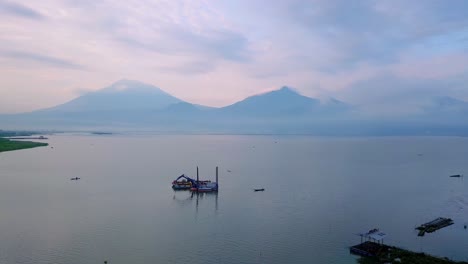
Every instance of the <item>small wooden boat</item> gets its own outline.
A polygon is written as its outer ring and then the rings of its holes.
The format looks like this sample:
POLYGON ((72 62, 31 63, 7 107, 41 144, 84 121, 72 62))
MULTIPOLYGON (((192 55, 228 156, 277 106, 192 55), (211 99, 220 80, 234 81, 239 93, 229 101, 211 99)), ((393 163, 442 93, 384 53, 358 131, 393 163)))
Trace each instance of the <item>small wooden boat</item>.
POLYGON ((455 175, 451 175, 448 177, 454 177, 458 178, 462 176, 463 175, 457 174, 455 175))
POLYGON ((263 188, 259 188, 261 189, 254 189, 255 192, 262 191, 266 190, 263 188))
POLYGON ((70 180, 79 180, 81 178, 77 177, 73 177, 75 178, 71 178, 70 180))

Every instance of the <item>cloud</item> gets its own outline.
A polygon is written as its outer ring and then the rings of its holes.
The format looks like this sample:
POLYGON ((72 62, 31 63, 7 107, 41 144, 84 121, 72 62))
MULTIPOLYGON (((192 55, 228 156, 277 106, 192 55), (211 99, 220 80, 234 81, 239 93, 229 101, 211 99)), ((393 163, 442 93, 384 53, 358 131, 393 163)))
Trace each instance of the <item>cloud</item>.
POLYGON ((468 10, 468 3, 464 1, 451 1, 449 6, 444 0, 416 1, 376 1, 372 0, 352 1, 342 0, 320 1, 300 1, 294 1, 285 10, 286 18, 311 34, 321 36, 322 39, 336 50, 347 54, 334 68, 338 69, 351 66, 359 62, 366 61, 393 64, 401 51, 422 43, 431 46, 431 41, 436 38, 446 37, 460 31, 465 37, 467 33, 468 19, 464 10, 468 10))
POLYGON ((160 71, 177 74, 185 74, 189 75, 196 74, 203 74, 211 72, 215 69, 215 66, 212 62, 208 61, 193 61, 189 62, 183 63, 182 64, 174 66, 162 66, 157 68, 158 71, 160 71))
POLYGON ((59 103, 76 95, 70 88, 79 87, 95 90, 126 76, 161 87, 187 101, 195 100, 198 104, 224 105, 267 89, 274 89, 284 85, 293 86, 306 95, 332 96, 354 103, 381 102, 395 100, 399 97, 433 94, 436 85, 452 88, 436 90, 441 96, 444 91, 450 96, 468 99, 468 89, 462 89, 459 81, 468 77, 468 17, 466 13, 468 2, 461 0, 452 0, 449 5, 445 0, 365 0, 351 1, 345 0, 233 1, 149 0, 134 1, 112 0, 93 1, 49 0, 22 2, 0 0, 0 72, 5 73, 0 83, 0 87, 8 85, 12 90, 39 85, 59 103), (369 87, 365 93, 360 86, 369 87))
POLYGON ((20 60, 39 63, 46 66, 50 66, 60 68, 72 69, 79 70, 84 70, 85 68, 84 66, 74 63, 74 62, 63 59, 45 55, 27 52, 19 51, 0 51, 0 56, 7 58, 20 60))
POLYGON ((455 53, 451 54, 445 54, 441 56, 426 58, 420 58, 412 56, 405 56, 400 63, 391 66, 391 70, 395 75, 409 79, 420 79, 439 80, 468 74, 468 54, 462 53, 455 53))
POLYGON ((165 55, 186 56, 216 60, 224 60, 239 63, 248 62, 252 57, 247 36, 235 28, 224 23, 222 16, 210 5, 209 1, 142 1, 135 3, 124 1, 119 2, 111 1, 103 1, 98 4, 93 1, 80 1, 76 3, 70 3, 74 7, 73 16, 77 18, 80 23, 89 25, 96 33, 101 34, 116 44, 120 44, 129 52, 140 50, 157 53, 165 55))
MULTIPOLYGON (((120 35, 114 36, 116 40, 132 48, 143 49, 154 52, 171 55, 183 55, 204 57, 208 60, 219 60, 219 59, 238 62, 247 62, 251 58, 248 50, 247 39, 242 35, 233 31, 225 30, 209 31, 201 33, 195 32, 179 27, 171 27, 173 28, 163 30, 161 35, 165 37, 160 38, 148 36, 136 36, 120 35)), ((159 35, 156 31, 154 35, 159 35)))
MULTIPOLYGON (((181 30, 174 30, 172 34, 177 43, 192 43, 187 50, 208 55, 213 58, 220 58, 227 60, 238 62, 247 62, 249 59, 248 42, 245 36, 237 32, 226 30, 214 30, 202 33, 198 33, 181 30)), ((180 50, 184 50, 184 46, 179 46, 180 50)))
POLYGON ((21 4, 8 1, 0 0, 0 13, 8 14, 22 17, 32 19, 39 20, 44 18, 44 16, 37 11, 27 6, 21 4))
POLYGON ((417 113, 423 111, 423 109, 433 102, 434 98, 449 96, 462 99, 468 99, 466 92, 467 86, 468 76, 453 78, 446 78, 437 80, 431 79, 420 79, 399 77, 388 73, 383 73, 370 78, 355 82, 343 90, 331 94, 336 95, 345 100, 354 102, 359 105, 363 111, 371 115, 379 116, 383 114, 388 115, 404 115, 410 113, 417 113))
POLYGON ((397 26, 402 29, 402 33, 408 36, 409 39, 423 39, 444 35, 456 31, 465 30, 468 23, 468 19, 465 11, 468 7, 468 3, 463 0, 452 0, 448 6, 446 1, 440 0, 428 0, 423 2, 413 1, 410 2, 402 0, 383 0, 381 1, 376 1, 374 5, 376 11, 389 18, 389 21, 397 22, 397 26))

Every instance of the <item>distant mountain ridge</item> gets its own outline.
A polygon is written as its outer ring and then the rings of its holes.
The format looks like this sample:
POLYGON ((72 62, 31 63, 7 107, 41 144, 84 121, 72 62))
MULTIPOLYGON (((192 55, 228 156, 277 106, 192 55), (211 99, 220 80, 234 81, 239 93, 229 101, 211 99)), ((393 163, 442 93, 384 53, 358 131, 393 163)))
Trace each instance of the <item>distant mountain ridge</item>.
POLYGON ((123 79, 115 83, 110 86, 94 92, 91 92, 63 104, 43 110, 49 111, 72 112, 99 111, 133 110, 142 109, 161 109, 167 107, 172 104, 183 102, 183 101, 165 92, 157 87, 137 81, 123 79))
POLYGON ((317 106, 320 102, 319 100, 303 96, 288 87, 285 86, 280 89, 257 95, 251 96, 243 100, 228 106, 221 108, 225 111, 241 114, 258 114, 262 115, 275 114, 297 113, 308 111, 317 106))
POLYGON ((91 92, 63 104, 50 108, 36 111, 32 113, 52 113, 57 114, 76 113, 118 113, 126 112, 126 113, 147 111, 160 116, 166 114, 173 116, 177 114, 187 114, 204 113, 212 117, 224 115, 227 117, 255 117, 268 118, 287 117, 293 115, 298 116, 315 113, 324 114, 328 108, 334 112, 347 109, 349 106, 343 102, 333 99, 328 103, 301 95, 290 87, 284 86, 279 89, 248 97, 243 100, 227 106, 218 108, 191 104, 175 97, 154 86, 131 80, 121 80, 111 85, 98 91, 91 92))
POLYGON ((468 102, 448 97, 437 98, 419 114, 397 119, 383 119, 365 117, 359 108, 333 98, 322 100, 301 95, 292 88, 284 86, 277 90, 251 96, 230 105, 218 108, 192 104, 169 94, 157 87, 137 81, 121 80, 107 87, 97 91, 88 93, 61 105, 28 113, 9 115, 0 115, 0 122, 8 129, 22 128, 41 129, 94 129, 98 127, 111 129, 149 130, 174 133, 260 133, 295 134, 338 135, 415 135, 430 133, 468 135, 468 121, 464 118, 468 113, 468 102))

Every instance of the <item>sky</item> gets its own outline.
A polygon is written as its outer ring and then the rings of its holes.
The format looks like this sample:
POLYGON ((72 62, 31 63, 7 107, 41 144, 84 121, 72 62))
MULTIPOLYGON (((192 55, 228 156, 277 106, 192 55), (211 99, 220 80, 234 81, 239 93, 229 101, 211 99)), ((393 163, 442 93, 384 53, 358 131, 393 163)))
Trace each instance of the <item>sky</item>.
POLYGON ((179 98, 194 103, 212 106, 226 106, 251 95, 279 88, 285 85, 292 87, 306 96, 322 98, 334 97, 352 104, 390 111, 410 111, 436 96, 448 96, 468 101, 468 0, 364 0, 360 1, 338 0, 280 1, 258 0, 215 1, 140 0, 136 1, 54 0, 26 1, 0 0, 0 113, 18 113, 58 105, 88 92, 103 88, 121 79, 137 80, 154 85, 179 98))

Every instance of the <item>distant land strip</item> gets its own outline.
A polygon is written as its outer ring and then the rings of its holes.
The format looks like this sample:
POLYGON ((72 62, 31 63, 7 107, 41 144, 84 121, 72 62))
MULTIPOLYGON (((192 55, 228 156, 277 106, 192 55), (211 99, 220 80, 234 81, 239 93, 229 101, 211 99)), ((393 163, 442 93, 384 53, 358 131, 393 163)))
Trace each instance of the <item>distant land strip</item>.
POLYGON ((396 247, 388 246, 371 242, 371 243, 378 247, 385 248, 387 250, 382 250, 377 256, 371 257, 361 257, 357 259, 357 263, 362 264, 371 264, 390 263, 413 264, 468 264, 468 262, 462 261, 456 261, 446 258, 437 257, 427 254, 414 252, 396 247))
POLYGON ((16 150, 32 148, 44 146, 48 146, 48 143, 37 142, 27 141, 16 141, 3 138, 0 138, 0 152, 12 151, 16 150))

